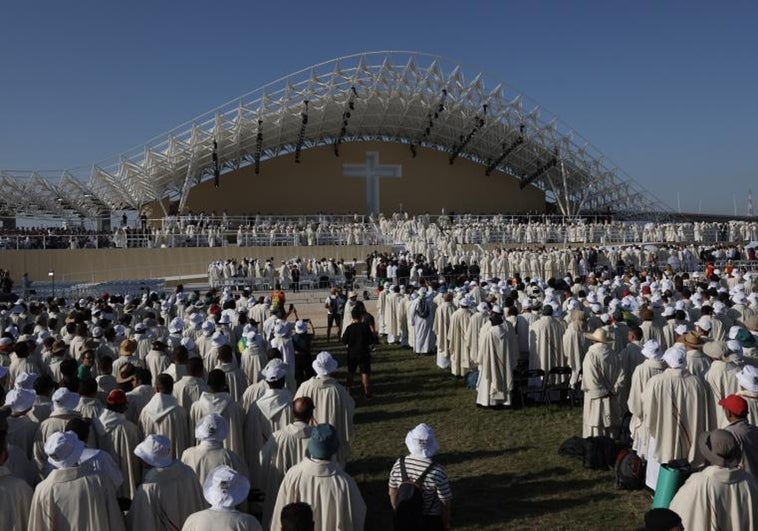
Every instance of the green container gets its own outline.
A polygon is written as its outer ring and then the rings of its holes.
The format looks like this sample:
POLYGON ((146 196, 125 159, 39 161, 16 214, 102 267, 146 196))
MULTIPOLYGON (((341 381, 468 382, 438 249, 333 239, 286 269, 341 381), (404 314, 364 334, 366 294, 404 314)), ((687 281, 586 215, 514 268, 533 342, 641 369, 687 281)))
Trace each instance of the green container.
POLYGON ((672 500, 679 488, 683 485, 687 478, 687 473, 681 469, 673 468, 667 465, 661 465, 657 481, 655 493, 652 505, 652 508, 668 508, 672 500))

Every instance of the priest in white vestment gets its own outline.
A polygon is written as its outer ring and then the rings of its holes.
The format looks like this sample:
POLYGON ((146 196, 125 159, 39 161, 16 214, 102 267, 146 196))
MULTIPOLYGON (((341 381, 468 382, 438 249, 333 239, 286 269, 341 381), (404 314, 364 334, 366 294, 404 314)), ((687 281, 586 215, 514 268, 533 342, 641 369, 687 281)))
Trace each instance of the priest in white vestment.
POLYGON ((293 422, 273 433, 260 452, 261 469, 260 473, 261 481, 260 488, 264 494, 262 523, 264 527, 268 529, 272 521, 272 513, 280 485, 287 471, 305 458, 307 446, 311 435, 314 407, 313 401, 307 395, 294 399, 292 407, 293 422))
POLYGON ((274 432, 285 427, 291 421, 292 415, 291 409, 292 395, 285 387, 285 380, 286 374, 285 363, 267 366, 262 373, 269 388, 262 397, 252 404, 245 420, 245 448, 247 460, 254 485, 261 485, 259 454, 264 445, 274 432))
POLYGON ((28 529, 36 531, 75 531, 83 529, 101 529, 111 531, 124 531, 124 523, 112 483, 97 474, 92 474, 77 465, 85 446, 73 432, 55 432, 45 440, 44 449, 48 461, 54 468, 44 481, 37 485, 32 499, 28 529))
POLYGON ((452 293, 446 292, 443 296, 442 303, 436 308, 433 329, 436 338, 437 354, 437 366, 442 369, 448 369, 450 366, 449 351, 449 337, 450 321, 455 309, 452 301, 454 297, 452 293))
POLYGON ((562 343, 564 330, 560 322, 553 318, 553 307, 547 303, 542 310, 542 314, 529 328, 529 369, 542 369, 547 376, 550 369, 563 364, 562 343))
POLYGON ((643 422, 651 437, 647 453, 648 461, 646 483, 651 489, 655 489, 660 465, 678 459, 686 459, 697 465, 703 463, 695 443, 697 435, 710 429, 712 425, 707 386, 699 378, 689 373, 686 367, 686 352, 681 348, 672 347, 665 352, 663 358, 669 367, 662 373, 651 377, 646 386, 642 396, 643 412, 643 422))
MULTIPOLYGON (((313 429, 307 449, 308 453, 306 458, 287 472, 281 484, 272 515, 279 515, 283 507, 293 502, 306 502, 313 508, 314 531, 353 530, 359 531, 363 529, 366 515, 366 505, 355 482, 332 458, 338 449, 339 441, 336 430, 332 425, 320 424, 313 429)), ((272 531, 279 529, 276 520, 271 525, 272 531)))
POLYGON ((223 371, 216 369, 209 373, 208 380, 209 391, 203 392, 198 400, 192 405, 190 415, 190 433, 194 433, 195 427, 204 417, 212 413, 216 413, 222 416, 227 420, 229 427, 229 436, 224 440, 223 447, 233 451, 246 462, 248 468, 253 465, 246 459, 244 437, 245 413, 240 405, 233 401, 226 389, 226 380, 223 371))
POLYGON ((415 353, 422 354, 433 353, 436 347, 435 336, 433 330, 435 318, 435 308, 431 297, 424 286, 418 289, 418 297, 411 304, 408 311, 412 324, 412 328, 414 336, 413 341, 413 348, 415 353))
POLYGON ((475 360, 479 368, 476 403, 481 406, 490 407, 505 405, 510 405, 511 393, 513 386, 512 372, 518 362, 518 345, 513 326, 503 318, 502 309, 498 306, 493 306, 490 321, 490 326, 484 328, 478 338, 477 359, 475 360))
POLYGON ((229 432, 228 421, 220 415, 213 413, 202 419, 195 429, 195 439, 199 441, 197 445, 189 448, 182 453, 181 461, 193 469, 201 485, 203 485, 210 472, 221 465, 227 465, 245 476, 249 476, 248 469, 242 458, 232 451, 223 447, 223 443, 229 432))
POLYGON ((451 372, 454 376, 461 377, 465 376, 470 366, 466 344, 469 322, 471 315, 470 307, 473 301, 464 296, 459 302, 459 307, 451 316, 448 334, 449 338, 448 352, 450 360, 450 368, 451 372))
POLYGON ((719 429, 713 431, 701 433, 697 436, 697 445, 708 466, 701 471, 692 474, 677 492, 670 504, 670 509, 681 517, 684 529, 690 530, 749 530, 758 529, 758 484, 753 476, 740 467, 742 452, 736 438, 727 431, 719 429))
POLYGON ((260 372, 267 362, 266 355, 266 348, 262 337, 256 330, 250 330, 245 336, 247 342, 246 347, 242 352, 240 358, 241 360, 240 365, 247 378, 249 383, 253 384, 261 379, 260 372))
POLYGON ((248 386, 248 380, 241 368, 234 362, 232 349, 230 345, 224 345, 218 349, 218 363, 216 367, 224 372, 227 384, 227 388, 230 395, 235 402, 239 402, 248 386))
POLYGON ((656 340, 652 339, 644 343, 641 354, 646 358, 644 362, 636 367, 632 375, 627 406, 632 416, 630 420, 630 430, 633 443, 633 448, 642 459, 646 458, 649 439, 649 434, 643 422, 644 411, 642 397, 647 382, 654 376, 663 372, 668 367, 662 358, 663 352, 656 340))
POLYGON ((187 413, 178 403, 176 399, 172 394, 173 388, 173 380, 167 374, 160 374, 157 379, 155 390, 155 394, 143 409, 139 419, 142 432, 147 435, 153 434, 166 436, 171 442, 173 456, 178 459, 186 449, 190 446, 189 421, 187 413))
POLYGON ((605 328, 597 328, 592 334, 586 333, 585 338, 592 342, 583 360, 582 390, 584 393, 583 428, 583 437, 602 436, 618 437, 622 418, 619 400, 619 390, 624 383, 625 377, 619 356, 610 349, 613 341, 609 336, 605 328))
POLYGON ((172 394, 189 415, 192 405, 199 400, 202 393, 210 391, 210 389, 203 377, 204 373, 204 366, 201 358, 190 358, 187 362, 187 374, 174 383, 172 394))
POLYGON ((735 361, 740 360, 742 356, 731 352, 725 341, 709 341, 703 347, 703 351, 711 360, 710 366, 704 377, 706 383, 710 389, 710 406, 711 414, 715 421, 714 427, 722 429, 729 425, 724 410, 718 404, 721 400, 730 395, 738 392, 739 386, 737 375, 741 368, 735 361))
POLYGON ((338 363, 329 352, 324 351, 319 353, 311 366, 317 375, 302 383, 294 397, 309 397, 315 405, 314 420, 320 424, 330 424, 336 428, 341 443, 337 453, 337 460, 344 468, 350 453, 350 446, 354 430, 353 418, 355 409, 355 402, 344 386, 330 375, 337 369, 338 363))
POLYGON ((93 427, 96 431, 101 445, 101 450, 107 452, 114 460, 118 464, 123 480, 117 491, 117 497, 131 500, 142 478, 141 465, 133 452, 142 439, 141 430, 137 425, 126 419, 124 413, 127 407, 127 396, 120 388, 110 392, 106 398, 106 408, 97 419, 93 421, 93 427))
POLYGON ((2 500, 2 509, 0 513, 0 528, 9 531, 26 531, 29 519, 29 515, 33 494, 32 488, 22 479, 13 475, 10 469, 6 466, 9 458, 5 427, 3 418, 0 422, 0 500, 2 500))
POLYGON ((127 524, 130 531, 163 531, 181 529, 186 519, 192 514, 203 509, 205 505, 200 484, 191 468, 173 457, 171 442, 164 435, 149 435, 136 448, 134 452, 149 468, 144 477, 144 481, 138 488, 127 515, 127 524))
POLYGON ((81 418, 81 415, 74 409, 78 406, 79 400, 79 395, 70 391, 67 388, 63 387, 55 391, 52 397, 53 408, 49 417, 41 423, 35 436, 34 451, 34 460, 38 470, 42 471, 46 468, 47 458, 44 448, 46 439, 56 432, 63 432, 68 421, 74 418, 81 418))

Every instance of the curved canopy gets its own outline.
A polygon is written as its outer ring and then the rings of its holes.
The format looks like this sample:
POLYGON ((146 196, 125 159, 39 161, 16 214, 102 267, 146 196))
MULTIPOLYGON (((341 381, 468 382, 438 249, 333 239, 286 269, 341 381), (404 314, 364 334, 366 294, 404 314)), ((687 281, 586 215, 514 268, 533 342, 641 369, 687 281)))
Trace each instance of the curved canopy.
POLYGON ((337 155, 341 143, 374 140, 406 143, 413 154, 419 145, 447 152, 452 165, 459 156, 483 164, 482 172, 495 173, 501 171, 519 178, 523 186, 539 186, 564 215, 611 211, 617 214, 666 212, 670 210, 599 153, 590 143, 520 92, 503 83, 494 82, 439 57, 413 52, 371 52, 339 58, 298 71, 233 100, 106 162, 93 165, 91 169, 56 173, 0 171, 0 208, 7 214, 73 214, 91 218, 113 209, 136 209, 152 201, 168 198, 180 201, 181 210, 191 187, 216 173, 230 171, 294 151, 297 161, 305 149, 332 144, 337 155))

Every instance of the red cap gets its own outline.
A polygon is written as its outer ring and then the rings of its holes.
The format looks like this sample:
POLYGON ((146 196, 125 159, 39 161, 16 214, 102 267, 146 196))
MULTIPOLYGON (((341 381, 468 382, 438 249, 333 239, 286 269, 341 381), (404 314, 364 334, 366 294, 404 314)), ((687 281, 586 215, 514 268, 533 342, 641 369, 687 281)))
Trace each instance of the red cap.
POLYGON ((718 404, 737 417, 742 417, 746 415, 748 411, 748 405, 745 399, 738 395, 732 394, 719 401, 718 404))
POLYGON ((127 399, 126 395, 124 391, 120 389, 115 389, 110 391, 106 398, 106 403, 110 405, 123 405, 127 404, 127 399))

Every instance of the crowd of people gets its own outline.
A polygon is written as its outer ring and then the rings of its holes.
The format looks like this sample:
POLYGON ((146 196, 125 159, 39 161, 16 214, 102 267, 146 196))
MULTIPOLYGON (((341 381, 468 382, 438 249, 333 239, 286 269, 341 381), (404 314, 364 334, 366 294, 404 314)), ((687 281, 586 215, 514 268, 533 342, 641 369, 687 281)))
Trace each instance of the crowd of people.
POLYGON ((607 437, 631 447, 646 466, 645 483, 655 492, 661 465, 682 461, 698 469, 670 502, 686 529, 757 529, 758 525, 758 482, 753 476, 758 464, 758 337, 758 274, 729 266, 722 270, 707 264, 703 271, 677 272, 670 267, 662 269, 635 268, 550 278, 515 275, 500 279, 487 276, 488 281, 465 276, 448 283, 446 278, 410 280, 402 283, 385 282, 379 289, 376 317, 378 331, 390 342, 435 357, 437 366, 470 383, 476 389, 474 401, 480 407, 499 409, 523 406, 520 385, 543 390, 564 391, 565 396, 582 396, 584 437, 607 437))
POLYGON ((663 223, 585 219, 570 220, 542 215, 528 216, 508 216, 440 215, 433 218, 428 215, 409 216, 406 212, 385 216, 295 216, 287 217, 190 214, 181 216, 167 216, 159 220, 141 219, 136 226, 131 226, 124 220, 110 232, 98 231, 79 226, 17 228, 0 230, 0 249, 79 248, 177 247, 367 245, 393 244, 398 242, 428 245, 443 240, 452 245, 481 244, 535 245, 552 243, 573 244, 625 245, 637 242, 680 244, 690 242, 700 245, 717 243, 758 241, 758 222, 739 221, 719 222, 669 222, 663 223))
MULTIPOLYGON (((354 440, 352 375, 361 372, 361 387, 370 399, 370 351, 377 338, 366 309, 351 292, 343 309, 352 318, 338 329, 338 337, 347 345, 348 383, 346 387, 333 378, 338 363, 329 352, 312 353, 314 326, 285 304, 285 293, 276 289, 270 296, 253 297, 248 290, 235 294, 230 290, 186 293, 180 286, 172 295, 148 293, 141 297, 106 295, 66 303, 63 299, 21 300, 0 307, 2 330, 0 345, 0 435, 0 528, 12 530, 108 529, 160 530, 243 529, 302 530, 363 529, 367 509, 356 483, 344 470, 354 440)), ((441 495, 425 496, 422 529, 449 529, 451 491, 443 467, 430 461, 437 448, 432 429, 422 424, 407 434, 408 456, 387 476, 392 505, 403 506, 402 484, 408 473, 441 495)))
MULTIPOLYGON (((686 528, 758 528, 758 485, 752 475, 758 464, 758 274, 743 268, 749 249, 739 245, 578 246, 562 248, 467 249, 449 236, 429 239, 409 234, 405 250, 371 253, 363 262, 320 259, 284 261, 234 260, 213 263, 210 292, 147 293, 141 297, 107 295, 74 301, 26 299, 0 306, 0 390, 5 406, 0 411, 0 488, 5 529, 83 528, 174 529, 363 529, 367 511, 360 490, 344 468, 354 442, 355 374, 366 401, 371 399, 372 351, 380 341, 432 357, 436 366, 474 388, 471 405, 497 410, 524 406, 523 386, 552 384, 558 397, 583 401, 583 437, 607 437, 629 446, 646 465, 645 483, 655 491, 661 465, 683 460, 698 469, 673 498, 669 507, 686 528), (314 325, 286 303, 285 290, 297 291, 305 280, 330 286, 338 279, 354 279, 359 273, 377 283, 375 297, 334 287, 324 299, 328 343, 334 333, 347 348, 347 380, 344 386, 333 378, 338 363, 328 351, 313 353, 314 325), (273 292, 255 297, 249 289, 216 288, 222 279, 263 278, 273 292)), ((421 486, 423 505, 415 529, 449 529, 452 494, 444 468, 432 459, 438 447, 431 427, 422 424, 407 434, 408 456, 388 465, 388 493, 398 519, 408 505, 406 485, 415 479, 421 486)))

